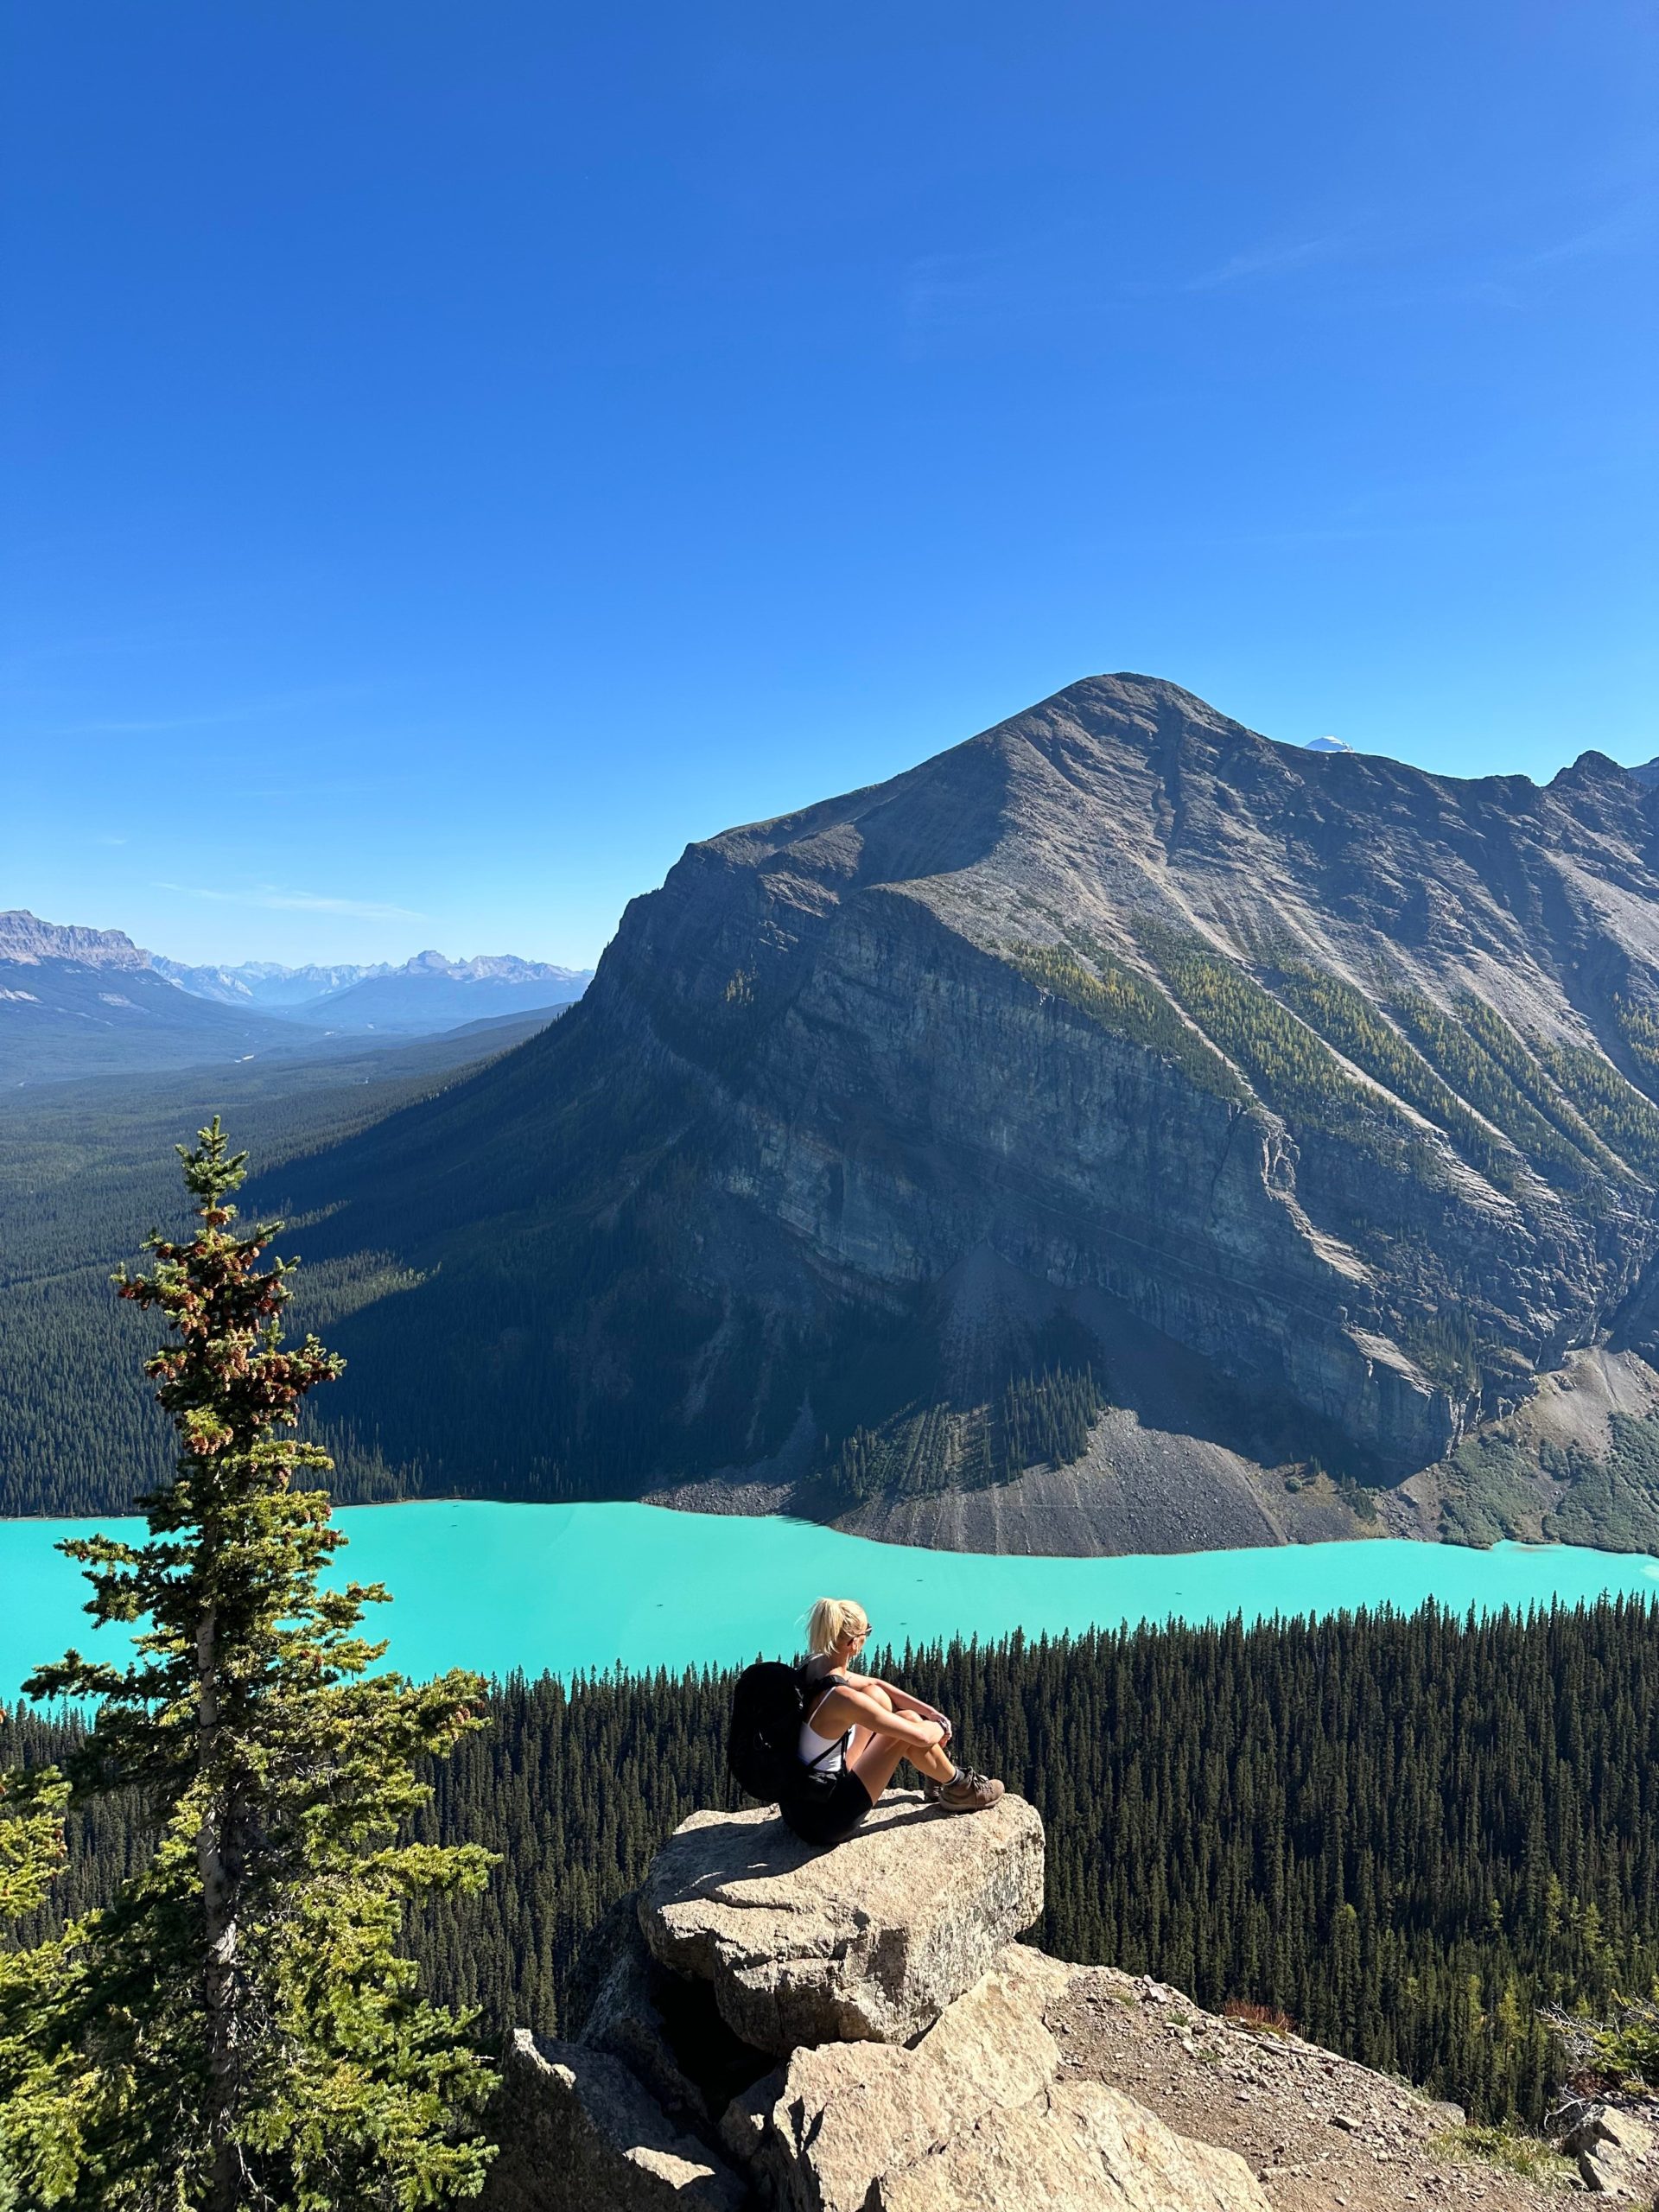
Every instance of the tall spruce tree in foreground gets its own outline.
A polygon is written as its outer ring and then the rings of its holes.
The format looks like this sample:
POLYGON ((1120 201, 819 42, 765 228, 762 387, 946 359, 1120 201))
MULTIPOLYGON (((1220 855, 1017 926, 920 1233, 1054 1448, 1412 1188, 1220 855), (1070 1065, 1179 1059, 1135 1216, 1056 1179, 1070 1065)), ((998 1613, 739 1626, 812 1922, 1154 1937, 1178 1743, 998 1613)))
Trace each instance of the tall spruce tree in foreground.
MULTIPOLYGON (((123 1670, 71 1654, 31 1679, 29 1695, 98 1700, 95 1721, 68 1770, 77 1798, 127 1790, 143 1805, 157 1840, 151 1862, 58 1943, 0 1959, 0 2202, 121 2212, 404 2211, 476 2195, 489 2157, 475 2123, 493 2081, 467 2037, 469 2020, 425 2004, 397 1946, 404 1901, 428 1891, 480 1890, 492 1861, 477 1847, 398 1844, 399 1826, 428 1793, 414 1770, 423 1754, 448 1752, 470 1727, 484 1685, 460 1671, 419 1687, 371 1669, 386 1648, 358 1633, 364 1605, 387 1599, 381 1586, 320 1586, 320 1570, 343 1544, 324 1491, 290 1487, 297 1471, 327 1471, 327 1456, 292 1434, 302 1399, 343 1365, 313 1338, 285 1350, 279 1325, 291 1263, 258 1264, 280 1223, 238 1232, 229 1198, 245 1173, 215 1120, 181 1156, 199 1224, 187 1243, 152 1236, 153 1272, 115 1279, 121 1295, 163 1316, 173 1338, 146 1363, 181 1445, 174 1484, 141 1500, 149 1541, 130 1545, 99 1535, 62 1547, 86 1567, 97 1621, 148 1624, 123 1670)), ((0 1784, 0 1913, 28 1910, 50 1872, 64 1790, 50 1772, 0 1784)))

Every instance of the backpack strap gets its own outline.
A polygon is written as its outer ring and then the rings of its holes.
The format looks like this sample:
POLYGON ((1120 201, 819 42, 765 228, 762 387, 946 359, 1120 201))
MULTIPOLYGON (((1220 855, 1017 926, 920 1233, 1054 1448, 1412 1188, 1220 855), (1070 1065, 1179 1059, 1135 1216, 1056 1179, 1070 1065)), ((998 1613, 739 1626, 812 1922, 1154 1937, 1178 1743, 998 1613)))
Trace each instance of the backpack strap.
POLYGON ((847 1677, 839 1674, 831 1673, 820 1677, 813 1678, 804 1685, 804 1694, 806 1700, 808 1718, 831 1690, 847 1688, 847 1677))

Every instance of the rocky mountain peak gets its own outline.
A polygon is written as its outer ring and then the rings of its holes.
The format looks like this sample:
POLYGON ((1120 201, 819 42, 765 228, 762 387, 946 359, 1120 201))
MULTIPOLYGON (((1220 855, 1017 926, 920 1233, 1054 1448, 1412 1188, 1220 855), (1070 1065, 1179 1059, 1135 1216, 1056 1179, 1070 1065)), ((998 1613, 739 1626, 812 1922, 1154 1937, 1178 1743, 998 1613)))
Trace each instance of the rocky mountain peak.
POLYGON ((585 972, 511 955, 479 955, 467 958, 452 959, 429 948, 411 957, 400 970, 387 971, 413 976, 429 975, 448 978, 519 983, 543 981, 569 982, 585 972))
POLYGON ((0 959, 30 965, 44 960, 69 961, 86 966, 124 969, 148 968, 150 957, 123 931, 49 924, 24 909, 0 912, 0 959))
POLYGON ((1594 754, 1556 779, 1439 777, 1379 753, 1323 754, 1273 741, 1162 679, 1127 671, 1087 678, 893 778, 690 846, 658 891, 633 901, 576 1012, 459 1100, 407 1116, 373 1161, 367 1198, 318 1234, 406 1255, 422 1287, 346 1325, 355 1376, 420 1362, 423 1426, 397 1447, 398 1385, 362 1409, 387 1450, 441 1451, 453 1471, 478 1458, 461 1344, 509 1267, 514 1302, 490 1452, 541 1467, 571 1491, 716 1497, 741 1478, 759 1499, 912 1541, 1134 1550, 1356 1533, 1355 1484, 1398 1484, 1523 1400, 1537 1376, 1617 1328, 1635 1350, 1659 1337, 1659 830, 1649 790, 1594 754))

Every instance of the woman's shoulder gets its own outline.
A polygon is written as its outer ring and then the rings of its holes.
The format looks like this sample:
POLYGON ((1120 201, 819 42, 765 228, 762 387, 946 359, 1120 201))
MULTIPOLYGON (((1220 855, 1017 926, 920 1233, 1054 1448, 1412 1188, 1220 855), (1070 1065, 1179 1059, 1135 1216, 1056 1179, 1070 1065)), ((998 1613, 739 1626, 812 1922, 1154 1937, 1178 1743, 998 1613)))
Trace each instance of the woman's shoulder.
POLYGON ((827 1708, 836 1695, 848 1694, 849 1687, 844 1676, 838 1673, 830 1671, 810 1678, 807 1685, 806 1708, 810 1717, 827 1708))

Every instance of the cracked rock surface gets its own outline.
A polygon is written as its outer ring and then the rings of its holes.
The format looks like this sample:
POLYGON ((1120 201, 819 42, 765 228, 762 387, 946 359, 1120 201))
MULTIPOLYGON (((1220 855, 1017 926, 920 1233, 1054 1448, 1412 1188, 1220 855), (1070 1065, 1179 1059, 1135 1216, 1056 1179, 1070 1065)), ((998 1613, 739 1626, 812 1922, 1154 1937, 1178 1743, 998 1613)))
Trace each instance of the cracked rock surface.
POLYGON ((890 1791, 857 1835, 832 1851, 816 1851, 797 1840, 771 1810, 696 1814, 679 1828, 655 1859, 639 1894, 639 1924, 652 1954, 664 1967, 710 1983, 721 2017, 747 2044, 779 2056, 802 2044, 860 2041, 904 2043, 924 2031, 982 1975, 1003 1948, 1034 1923, 1043 1907, 1043 1835, 1039 1816, 1023 1799, 1007 1795, 990 1811, 965 1818, 927 1807, 918 1793, 890 1791))
POLYGON ((1064 1964, 1014 1940, 1042 1903, 1044 1839, 1035 1810, 1011 1796, 988 1814, 957 1819, 893 1792, 855 1841, 825 1852, 804 1847, 768 1813, 696 1815, 675 1833, 602 1946, 594 1999, 576 2044, 511 2037, 492 2118, 501 2146, 482 2212, 1395 2212, 1436 2204, 1455 2212, 1541 2212, 1586 2191, 1644 2209, 1659 2204, 1659 2139, 1652 2106, 1605 2099, 1572 2101, 1556 2119, 1557 2144, 1497 2145, 1465 2127, 1460 2110, 1287 2033, 1207 2012, 1149 1977, 1064 1964))

